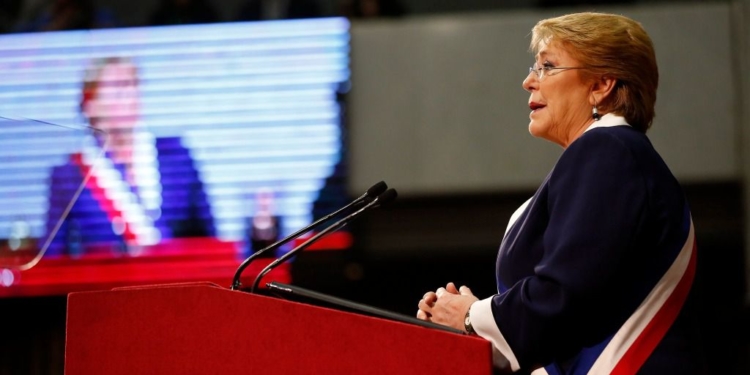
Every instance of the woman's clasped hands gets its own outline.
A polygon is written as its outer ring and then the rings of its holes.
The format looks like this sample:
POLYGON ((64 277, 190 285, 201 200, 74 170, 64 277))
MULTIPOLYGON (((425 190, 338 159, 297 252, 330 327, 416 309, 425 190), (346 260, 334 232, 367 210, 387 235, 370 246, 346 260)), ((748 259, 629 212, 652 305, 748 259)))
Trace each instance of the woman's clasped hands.
POLYGON ((466 315, 472 304, 478 300, 467 286, 462 286, 457 289, 454 283, 449 282, 445 288, 441 287, 434 292, 427 292, 419 302, 418 307, 417 318, 423 320, 452 327, 461 330, 465 331, 465 327, 464 323, 466 315))

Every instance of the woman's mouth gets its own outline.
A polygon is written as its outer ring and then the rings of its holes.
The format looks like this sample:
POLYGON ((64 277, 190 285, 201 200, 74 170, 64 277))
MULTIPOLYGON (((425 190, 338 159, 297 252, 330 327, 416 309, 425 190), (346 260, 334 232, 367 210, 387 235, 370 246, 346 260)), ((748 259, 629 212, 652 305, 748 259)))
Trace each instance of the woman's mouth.
POLYGON ((533 111, 546 107, 546 105, 539 103, 534 102, 530 102, 529 104, 529 108, 533 111))
POLYGON ((539 103, 534 102, 530 102, 529 105, 530 110, 531 108, 531 114, 532 114, 546 107, 546 105, 539 103))

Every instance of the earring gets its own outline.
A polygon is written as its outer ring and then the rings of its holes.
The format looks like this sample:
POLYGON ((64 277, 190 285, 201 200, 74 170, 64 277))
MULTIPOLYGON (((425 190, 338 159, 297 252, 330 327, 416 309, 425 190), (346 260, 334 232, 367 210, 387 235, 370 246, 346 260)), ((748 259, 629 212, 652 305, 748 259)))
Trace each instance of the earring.
POLYGON ((593 108, 592 112, 592 116, 595 121, 599 121, 601 118, 601 117, 598 112, 596 105, 594 105, 593 108))

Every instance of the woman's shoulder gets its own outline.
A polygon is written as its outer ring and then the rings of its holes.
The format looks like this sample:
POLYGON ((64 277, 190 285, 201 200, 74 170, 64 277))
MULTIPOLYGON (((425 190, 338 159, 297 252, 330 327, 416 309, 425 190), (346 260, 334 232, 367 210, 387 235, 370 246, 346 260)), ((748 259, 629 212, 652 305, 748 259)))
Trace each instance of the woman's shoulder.
POLYGON ((562 154, 560 161, 567 159, 581 159, 606 162, 609 158, 615 158, 621 161, 628 159, 639 163, 656 161, 661 162, 661 158, 645 134, 628 126, 613 126, 596 128, 589 130, 572 143, 562 154))
POLYGON ((618 148, 621 147, 629 148, 638 147, 644 147, 653 148, 647 136, 643 133, 627 125, 620 126, 599 127, 588 130, 570 145, 569 149, 575 147, 597 148, 608 149, 612 147, 618 148))
POLYGON ((648 180, 670 181, 670 185, 676 181, 668 166, 653 146, 645 134, 628 126, 612 126, 592 129, 586 132, 569 146, 562 154, 555 168, 560 171, 581 170, 584 174, 588 171, 594 178, 603 174, 618 175, 622 179, 637 177, 648 180))

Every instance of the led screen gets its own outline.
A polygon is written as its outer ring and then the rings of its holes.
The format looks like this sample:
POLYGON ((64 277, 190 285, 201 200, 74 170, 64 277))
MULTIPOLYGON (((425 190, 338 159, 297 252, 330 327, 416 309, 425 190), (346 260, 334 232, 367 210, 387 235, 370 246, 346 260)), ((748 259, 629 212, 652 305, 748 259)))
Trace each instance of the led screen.
POLYGON ((33 272, 19 270, 19 245, 24 239, 43 252, 38 267, 54 261, 65 265, 128 262, 136 272, 143 259, 161 259, 172 253, 171 263, 183 262, 185 253, 200 259, 201 254, 232 253, 235 261, 331 211, 345 199, 345 163, 343 159, 342 97, 349 78, 349 33, 346 19, 323 19, 5 35, 0 37, 0 116, 4 117, 0 131, 0 263, 0 285, 22 284, 33 272))

